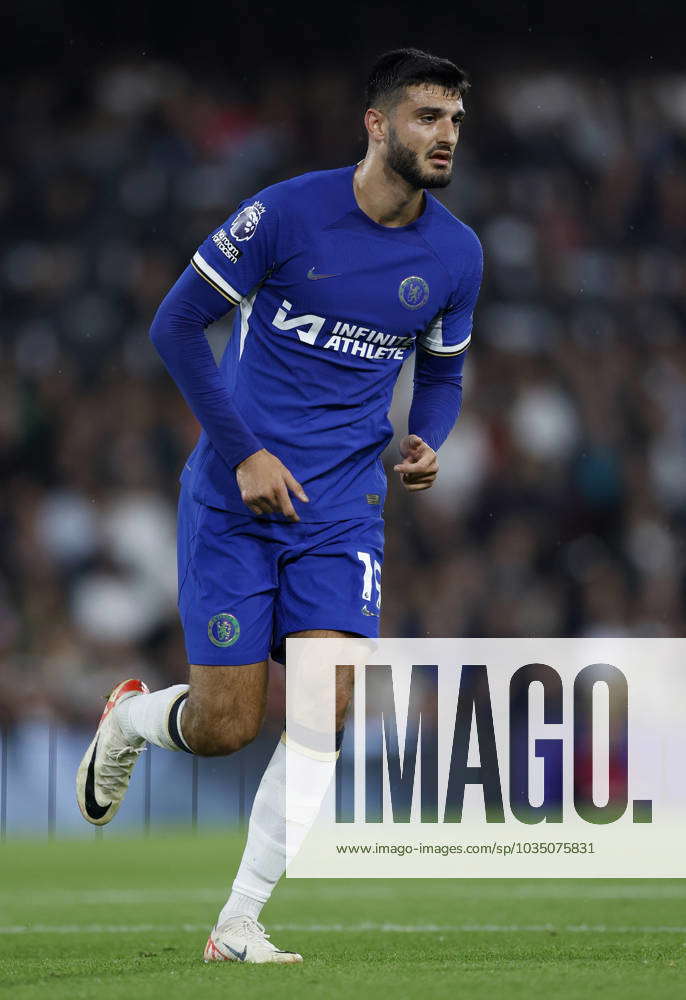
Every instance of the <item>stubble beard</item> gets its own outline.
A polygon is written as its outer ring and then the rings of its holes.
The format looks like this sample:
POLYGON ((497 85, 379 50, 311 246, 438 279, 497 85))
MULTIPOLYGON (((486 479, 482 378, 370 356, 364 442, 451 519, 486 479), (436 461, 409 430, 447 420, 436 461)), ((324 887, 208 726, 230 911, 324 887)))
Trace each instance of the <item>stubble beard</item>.
POLYGON ((388 134, 388 143, 386 161, 388 166, 400 176, 404 181, 417 190, 421 189, 444 188, 450 184, 452 179, 452 167, 447 172, 429 171, 423 171, 419 163, 417 153, 399 141, 396 130, 391 127, 388 134))

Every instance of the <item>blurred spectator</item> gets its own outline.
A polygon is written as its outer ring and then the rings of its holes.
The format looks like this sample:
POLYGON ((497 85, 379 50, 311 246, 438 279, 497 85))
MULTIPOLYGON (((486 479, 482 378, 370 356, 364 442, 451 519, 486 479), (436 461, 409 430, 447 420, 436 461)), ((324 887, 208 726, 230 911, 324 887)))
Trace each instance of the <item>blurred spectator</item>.
MULTIPOLYGON (((554 73, 482 77, 475 89, 453 185, 440 196, 483 238, 487 271, 466 372, 463 416, 440 453, 441 471, 436 488, 416 497, 401 495, 391 474, 383 626, 386 635, 680 635, 684 628, 683 520, 686 507, 686 170, 686 75, 596 79, 562 68, 554 73)), ((337 69, 316 72, 306 85, 278 73, 249 94, 233 84, 219 88, 164 62, 120 61, 104 66, 86 86, 37 76, 4 93, 0 214, 6 238, 0 261, 0 293, 4 322, 0 353, 0 723, 55 713, 67 722, 92 721, 98 700, 115 680, 132 673, 155 685, 185 676, 185 659, 176 610, 174 521, 178 474, 199 430, 147 339, 154 309, 201 239, 242 199, 268 183, 304 170, 336 166, 360 158, 354 77, 337 69)), ((411 388, 411 363, 399 386, 393 412, 398 432, 404 429, 411 388)), ((225 321, 209 334, 219 351, 230 327, 225 321)))

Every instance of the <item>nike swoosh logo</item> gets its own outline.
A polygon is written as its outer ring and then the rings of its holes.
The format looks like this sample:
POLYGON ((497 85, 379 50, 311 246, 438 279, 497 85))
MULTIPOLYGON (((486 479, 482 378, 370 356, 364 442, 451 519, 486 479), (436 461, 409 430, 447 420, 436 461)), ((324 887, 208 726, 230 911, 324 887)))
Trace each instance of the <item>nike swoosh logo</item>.
POLYGON ((96 801, 94 790, 95 786, 94 773, 95 760, 98 746, 97 740, 88 766, 87 777, 85 787, 85 804, 86 810, 89 816, 94 819, 100 819, 106 814, 112 803, 108 803, 106 806, 102 806, 96 801))
POLYGON ((311 280, 317 280, 334 277, 336 276, 340 276, 340 273, 326 274, 319 274, 315 273, 315 269, 313 266, 307 273, 307 278, 311 280))
POLYGON ((247 954, 247 944, 244 948, 242 952, 237 951, 227 944, 226 946, 233 956, 235 956, 236 960, 243 962, 245 961, 247 954))

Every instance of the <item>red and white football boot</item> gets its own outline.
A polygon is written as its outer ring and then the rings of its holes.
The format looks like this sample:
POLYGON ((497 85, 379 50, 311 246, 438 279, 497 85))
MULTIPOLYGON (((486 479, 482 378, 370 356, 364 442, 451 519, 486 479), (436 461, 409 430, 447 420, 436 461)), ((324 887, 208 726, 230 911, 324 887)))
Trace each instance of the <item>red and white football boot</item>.
POLYGON ((247 916, 234 916, 213 929, 208 939, 203 956, 205 962, 220 961, 232 961, 250 963, 273 963, 286 964, 301 963, 303 960, 300 954, 277 949, 271 942, 262 924, 247 916))
POLYGON ((134 765, 145 748, 145 739, 132 746, 125 738, 113 712, 114 707, 126 699, 148 693, 148 688, 141 680, 129 679, 115 686, 108 699, 94 737, 82 760, 77 773, 76 784, 77 801, 83 817, 89 822, 96 825, 104 825, 110 822, 118 810, 128 787, 134 765))

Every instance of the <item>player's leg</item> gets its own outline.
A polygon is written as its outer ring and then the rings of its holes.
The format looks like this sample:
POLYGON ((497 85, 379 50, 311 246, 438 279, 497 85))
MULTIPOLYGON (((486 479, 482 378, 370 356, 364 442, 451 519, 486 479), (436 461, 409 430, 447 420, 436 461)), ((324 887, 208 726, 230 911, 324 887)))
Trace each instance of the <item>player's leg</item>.
POLYGON ((238 666, 191 666, 188 685, 176 685, 150 694, 142 681, 131 679, 116 686, 109 699, 94 738, 82 760, 77 776, 77 800, 84 818, 96 825, 105 825, 115 816, 127 790, 134 765, 148 742, 169 750, 183 750, 205 756, 226 755, 237 751, 255 738, 262 724, 266 702, 267 680, 267 663, 262 662, 238 666))
MULTIPOLYGON (((307 747, 303 747, 283 734, 265 771, 255 796, 249 822, 248 841, 230 897, 220 915, 220 921, 231 915, 246 913, 256 919, 271 894, 273 887, 285 870, 286 858, 285 829, 285 791, 287 746, 296 753, 302 750, 306 775, 304 783, 308 801, 323 798, 332 778, 338 753, 344 720, 352 695, 354 668, 340 665, 337 669, 336 686, 336 722, 340 737, 335 751, 329 755, 317 752, 309 756, 307 747), (321 797, 312 791, 321 787, 321 797)), ((292 637, 315 638, 339 638, 352 637, 351 633, 329 630, 301 630, 292 637)))
POLYGON ((258 733, 264 712, 267 677, 266 661, 271 642, 276 575, 273 548, 268 536, 262 539, 252 517, 237 516, 199 504, 182 488, 179 502, 178 533, 179 604, 190 668, 189 684, 174 685, 151 694, 140 680, 125 681, 113 690, 94 738, 83 759, 77 775, 77 800, 85 818, 98 826, 110 821, 120 806, 134 766, 147 741, 167 749, 210 755, 233 753, 258 733))
POLYGON ((259 732, 264 718, 267 692, 267 661, 243 665, 190 665, 188 685, 177 685, 128 701, 115 711, 124 734, 133 742, 141 739, 170 750, 183 750, 203 756, 222 756, 234 753, 252 741, 259 732))
MULTIPOLYGON (((275 645, 278 649, 285 637, 378 637, 381 599, 381 567, 383 560, 383 521, 374 517, 321 525, 308 525, 308 545, 302 545, 295 558, 289 559, 282 569, 275 613, 275 645)), ((256 919, 286 867, 286 824, 285 781, 287 750, 298 754, 297 740, 282 737, 268 766, 254 800, 246 849, 228 901, 220 918, 243 912, 256 919)), ((301 811, 303 816, 314 809, 313 820, 334 773, 337 752, 342 741, 344 720, 352 698, 354 673, 350 666, 336 669, 336 750, 327 761, 321 754, 307 755, 307 747, 302 747, 299 771, 307 776, 301 811)))
MULTIPOLYGON (((263 928, 257 922, 260 912, 286 868, 287 853, 286 769, 297 761, 300 782, 289 790, 292 795, 298 795, 298 787, 302 784, 302 802, 290 802, 290 807, 302 820, 302 837, 306 833, 332 780, 339 747, 331 754, 315 753, 287 738, 285 732, 276 748, 258 787, 251 810, 246 847, 228 900, 220 913, 205 950, 205 961, 238 959, 247 948, 247 961, 300 961, 301 957, 287 952, 276 952, 280 959, 264 951, 263 928)), ((341 732, 353 693, 354 667, 341 665, 336 672, 336 728, 341 732)), ((345 638, 354 635, 336 630, 318 629, 293 632, 292 637, 315 638, 345 638)))
MULTIPOLYGON (((379 625, 381 564, 383 559, 383 522, 374 518, 321 526, 308 526, 309 544, 301 549, 298 559, 290 559, 282 571, 276 607, 275 634, 277 648, 285 636, 324 638, 357 636, 376 637, 379 625), (307 626, 324 625, 329 621, 332 628, 316 628, 307 626)), ((287 825, 285 791, 287 758, 303 776, 303 802, 291 801, 298 788, 289 787, 289 814, 300 813, 303 831, 313 821, 333 776, 345 718, 353 693, 354 668, 339 667, 336 678, 336 751, 327 758, 319 752, 312 754, 295 739, 284 734, 272 757, 255 797, 249 825, 248 841, 231 894, 219 918, 219 926, 226 920, 236 920, 244 916, 255 922, 286 866, 287 825)), ((289 845, 296 839, 292 830, 289 845)))

